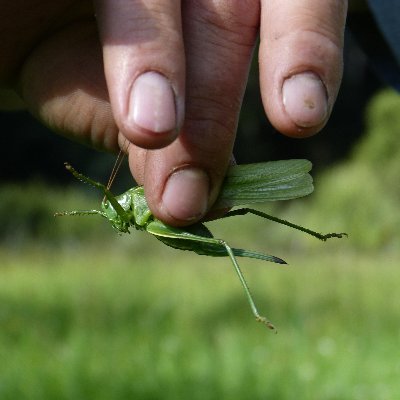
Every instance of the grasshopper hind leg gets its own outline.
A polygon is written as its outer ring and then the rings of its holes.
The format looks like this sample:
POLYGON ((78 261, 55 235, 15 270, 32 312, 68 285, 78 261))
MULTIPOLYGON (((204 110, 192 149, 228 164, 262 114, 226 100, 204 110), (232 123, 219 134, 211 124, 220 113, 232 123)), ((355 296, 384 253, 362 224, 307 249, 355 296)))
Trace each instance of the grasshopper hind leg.
MULTIPOLYGON (((241 249, 232 249, 224 240, 207 236, 212 233, 210 234, 208 230, 204 231, 197 226, 196 233, 208 233, 206 236, 201 236, 178 228, 174 228, 164 224, 160 221, 156 220, 151 222, 146 226, 146 230, 158 238, 169 246, 183 250, 193 251, 199 254, 214 256, 228 255, 233 265, 238 276, 247 298, 253 314, 258 322, 261 322, 269 328, 269 329, 274 330, 275 328, 271 322, 266 318, 260 315, 254 301, 247 283, 236 259, 234 251, 237 251, 241 249), (227 252, 224 254, 220 252, 212 254, 211 252, 204 251, 200 253, 198 251, 199 243, 203 243, 213 245, 227 252), (183 246, 182 242, 187 242, 187 245, 183 246)), ((253 253, 258 257, 252 256, 255 258, 261 258, 259 254, 253 253)), ((266 260, 270 261, 269 256, 265 256, 266 260)), ((239 254, 240 255, 249 257, 249 255, 239 254)))
POLYGON ((254 301, 247 283, 231 248, 225 241, 219 239, 219 243, 224 246, 231 260, 237 274, 244 290, 245 290, 246 295, 252 311, 255 317, 257 322, 261 322, 262 323, 272 330, 276 330, 275 326, 265 317, 260 315, 254 301))
POLYGON ((242 208, 238 209, 229 211, 219 219, 229 217, 242 215, 251 214, 273 221, 305 233, 310 235, 320 240, 325 241, 331 238, 339 238, 348 237, 347 233, 334 233, 322 234, 318 232, 309 229, 285 220, 257 210, 250 208, 242 208))

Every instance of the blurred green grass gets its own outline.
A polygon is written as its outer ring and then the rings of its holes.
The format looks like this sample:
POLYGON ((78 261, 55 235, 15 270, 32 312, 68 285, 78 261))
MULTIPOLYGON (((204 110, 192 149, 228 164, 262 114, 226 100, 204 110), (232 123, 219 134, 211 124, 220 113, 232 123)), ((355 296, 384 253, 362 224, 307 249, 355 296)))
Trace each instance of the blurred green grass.
POLYGON ((152 253, 122 252, 112 246, 89 246, 74 253, 33 247, 21 253, 1 250, 0 311, 0 399, 131 399, 180 398, 215 399, 271 398, 280 399, 394 399, 400 396, 400 363, 398 343, 400 338, 398 274, 399 254, 360 254, 336 245, 321 244, 321 250, 300 253, 289 251, 293 266, 283 267, 250 260, 241 263, 259 307, 277 326, 279 331, 276 336, 254 321, 234 272, 227 259, 215 259, 179 253, 155 243, 152 253))
POLYGON ((390 400, 400 398, 400 320, 399 315, 400 293, 400 233, 398 212, 400 164, 400 144, 394 138, 400 128, 399 97, 385 91, 374 100, 368 113, 368 129, 363 140, 348 160, 316 177, 316 193, 306 199, 267 206, 265 211, 320 231, 347 231, 351 237, 324 243, 273 223, 250 216, 209 223, 213 232, 234 246, 263 251, 282 257, 289 262, 289 266, 280 266, 253 260, 239 259, 261 313, 265 313, 277 326, 279 332, 276 336, 254 321, 243 292, 228 259, 210 258, 170 249, 142 232, 119 237, 104 220, 95 217, 53 218, 54 211, 95 208, 102 196, 89 197, 73 188, 55 189, 36 182, 22 187, 14 185, 0 188, 0 400, 73 399, 259 399, 390 400))

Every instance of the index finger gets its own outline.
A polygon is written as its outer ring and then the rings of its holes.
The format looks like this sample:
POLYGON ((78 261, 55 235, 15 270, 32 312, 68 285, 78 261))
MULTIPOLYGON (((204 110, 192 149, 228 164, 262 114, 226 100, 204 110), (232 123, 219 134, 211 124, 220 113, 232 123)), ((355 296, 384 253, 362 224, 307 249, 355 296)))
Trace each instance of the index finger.
POLYGON ((103 47, 104 69, 114 117, 121 132, 132 143, 145 148, 158 148, 166 146, 175 139, 184 116, 185 63, 181 24, 180 2, 172 0, 147 0, 146 2, 125 0, 95 0, 101 39, 103 47))

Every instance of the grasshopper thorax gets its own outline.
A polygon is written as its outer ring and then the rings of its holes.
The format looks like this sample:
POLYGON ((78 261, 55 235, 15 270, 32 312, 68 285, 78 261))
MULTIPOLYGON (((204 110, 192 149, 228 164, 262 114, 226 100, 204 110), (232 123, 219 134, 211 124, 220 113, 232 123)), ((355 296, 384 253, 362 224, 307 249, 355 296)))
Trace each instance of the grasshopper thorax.
POLYGON ((126 220, 125 215, 121 215, 113 206, 109 200, 106 199, 105 198, 101 204, 101 207, 105 217, 109 220, 113 227, 113 228, 119 232, 124 233, 129 232, 129 228, 130 224, 129 221, 126 220))

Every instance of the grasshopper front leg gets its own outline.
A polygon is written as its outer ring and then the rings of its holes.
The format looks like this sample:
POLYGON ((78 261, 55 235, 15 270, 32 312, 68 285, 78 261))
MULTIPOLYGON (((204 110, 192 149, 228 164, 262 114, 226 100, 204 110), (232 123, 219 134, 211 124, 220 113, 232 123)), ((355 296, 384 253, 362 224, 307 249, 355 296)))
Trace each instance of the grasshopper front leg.
POLYGON ((57 212, 53 215, 56 216, 73 216, 92 215, 99 215, 105 218, 107 218, 107 215, 103 212, 99 210, 80 210, 78 211, 67 211, 57 212))
POLYGON ((112 205, 119 215, 125 222, 129 223, 129 217, 125 211, 118 202, 115 197, 108 188, 104 185, 91 179, 75 170, 69 163, 65 162, 64 164, 66 169, 77 179, 94 187, 102 191, 107 199, 112 205))

